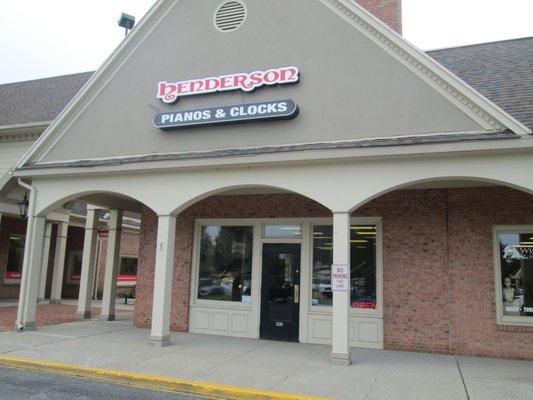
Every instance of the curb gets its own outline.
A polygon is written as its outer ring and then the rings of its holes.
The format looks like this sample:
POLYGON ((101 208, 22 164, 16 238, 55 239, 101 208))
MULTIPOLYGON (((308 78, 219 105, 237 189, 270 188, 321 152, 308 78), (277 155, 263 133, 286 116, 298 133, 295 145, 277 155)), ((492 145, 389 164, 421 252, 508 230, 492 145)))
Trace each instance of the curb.
POLYGON ((0 366, 41 372, 102 381, 115 384, 186 394, 218 399, 239 400, 247 399, 268 400, 327 400, 323 397, 305 396, 294 394, 247 388, 235 386, 214 384, 198 381, 178 379, 160 376, 115 370, 79 366, 56 362, 10 357, 0 357, 0 366))

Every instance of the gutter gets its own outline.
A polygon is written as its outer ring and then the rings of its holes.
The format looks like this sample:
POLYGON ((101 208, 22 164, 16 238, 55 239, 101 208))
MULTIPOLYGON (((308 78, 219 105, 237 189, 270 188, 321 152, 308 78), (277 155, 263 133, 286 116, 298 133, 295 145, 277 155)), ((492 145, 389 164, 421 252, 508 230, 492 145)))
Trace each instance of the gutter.
POLYGON ((2 133, 6 131, 25 130, 46 129, 46 127, 50 125, 53 121, 38 121, 40 122, 23 123, 19 123, 3 125, 0 125, 0 133, 2 133))
POLYGON ((19 332, 23 330, 22 318, 23 318, 26 300, 27 283, 28 279, 27 276, 29 272, 29 263, 33 238, 33 223, 35 207, 36 189, 32 186, 24 181, 20 178, 18 178, 18 184, 28 190, 30 193, 28 212, 28 218, 26 236, 24 255, 23 265, 20 290, 16 324, 16 328, 19 332))

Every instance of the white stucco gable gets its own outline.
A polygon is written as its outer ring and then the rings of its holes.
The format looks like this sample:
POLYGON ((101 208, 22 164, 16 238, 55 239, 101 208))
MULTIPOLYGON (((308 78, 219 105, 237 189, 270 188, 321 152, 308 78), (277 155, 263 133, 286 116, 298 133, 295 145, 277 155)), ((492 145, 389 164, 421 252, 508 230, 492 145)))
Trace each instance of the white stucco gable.
MULTIPOLYGON (((233 34, 220 33, 213 28, 210 16, 221 1, 161 0, 156 3, 139 24, 127 37, 22 159, 18 166, 74 161, 183 152, 218 151, 236 147, 253 149, 257 147, 438 134, 513 132, 518 135, 531 133, 527 128, 412 45, 351 0, 314 0, 304 8, 299 1, 288 0, 275 4, 252 0, 246 2, 249 14, 247 22, 233 34), (183 79, 250 70, 258 64, 265 68, 279 66, 283 64, 301 66, 303 80, 294 88, 282 87, 250 94, 252 101, 293 96, 301 106, 302 113, 296 120, 285 125, 250 124, 232 128, 214 127, 180 135, 161 134, 151 124, 154 108, 166 110, 155 98, 155 82, 159 79, 183 79), (329 88, 321 80, 327 67, 334 70, 337 76, 329 88), (265 55, 251 46, 254 38, 263 41, 265 55), (347 85, 340 81, 351 75, 358 77, 359 87, 352 82, 347 85), (296 32, 295 40, 282 40, 288 32, 296 32)), ((189 108, 244 101, 244 94, 226 93, 216 96, 187 99, 189 108)))

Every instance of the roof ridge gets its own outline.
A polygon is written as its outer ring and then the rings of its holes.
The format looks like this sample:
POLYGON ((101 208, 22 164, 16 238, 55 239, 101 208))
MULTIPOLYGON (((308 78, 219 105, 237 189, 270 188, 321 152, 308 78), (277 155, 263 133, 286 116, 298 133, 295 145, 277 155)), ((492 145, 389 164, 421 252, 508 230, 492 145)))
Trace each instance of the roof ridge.
POLYGON ((455 49, 478 46, 489 45, 493 44, 500 43, 515 41, 529 40, 533 39, 533 36, 528 36, 524 37, 514 38, 509 39, 505 39, 487 42, 474 43, 470 44, 462 45, 447 47, 424 50, 425 53, 428 53, 440 51, 444 51, 454 49, 455 49))

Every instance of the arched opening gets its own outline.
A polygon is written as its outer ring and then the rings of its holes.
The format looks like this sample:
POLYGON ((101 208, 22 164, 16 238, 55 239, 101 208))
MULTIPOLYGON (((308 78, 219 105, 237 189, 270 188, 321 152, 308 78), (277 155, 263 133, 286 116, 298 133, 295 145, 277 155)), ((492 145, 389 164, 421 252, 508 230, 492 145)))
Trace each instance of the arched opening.
MULTIPOLYGON (((263 291, 264 282, 273 281, 270 289, 283 297, 292 296, 290 302, 294 305, 294 290, 299 291, 297 305, 310 303, 312 277, 309 270, 311 246, 311 221, 330 221, 332 217, 330 210, 312 199, 282 188, 260 185, 244 185, 219 188, 200 195, 175 209, 176 222, 173 273, 172 306, 169 318, 171 330, 204 333, 214 333, 253 338, 266 337, 260 333, 262 313, 273 313, 267 307, 261 311, 261 301, 274 294, 263 291), (293 261, 276 265, 286 271, 282 282, 279 274, 264 275, 262 254, 277 251, 293 261), (298 258, 301 262, 301 272, 297 262, 298 258)), ((140 240, 144 243, 155 245, 159 240, 156 233, 157 215, 145 209, 142 216, 144 225, 140 240)), ((150 295, 137 300, 139 313, 135 314, 136 326, 147 327, 151 324, 150 295)), ((154 277, 148 272, 157 268, 156 259, 152 256, 148 261, 141 260, 142 276, 154 277)), ((291 313, 293 327, 301 324, 308 315, 296 310, 284 310, 291 313)), ((150 277, 145 283, 138 283, 147 289, 153 287, 150 277)), ((299 341, 297 329, 291 338, 299 341)), ((329 303, 332 291, 328 291, 329 303)))
MULTIPOLYGON (((280 186, 260 185, 248 184, 246 185, 235 185, 218 187, 204 192, 195 196, 191 196, 171 212, 172 215, 177 215, 193 205, 200 202, 205 199, 215 196, 249 196, 254 195, 258 196, 265 195, 288 194, 296 195, 296 192, 286 187, 280 186)), ((327 208, 319 199, 311 197, 303 193, 299 193, 298 196, 327 208)))
POLYGON ((30 217, 25 243, 24 259, 19 300, 19 314, 17 324, 23 329, 32 329, 35 325, 65 322, 99 315, 102 320, 132 319, 136 289, 138 261, 141 248, 139 241, 142 208, 147 206, 130 196, 116 192, 95 190, 68 194, 58 192, 54 197, 35 189, 35 206, 30 217), (40 303, 36 308, 31 306, 37 299, 40 303))
POLYGON ((520 336, 515 325, 527 325, 533 315, 533 277, 529 272, 533 266, 533 258, 530 250, 533 239, 533 197, 531 189, 493 180, 454 177, 410 182, 382 191, 357 204, 352 211, 353 216, 379 216, 382 222, 383 258, 383 317, 384 347, 435 352, 520 357, 519 350, 512 343, 501 339, 502 345, 496 350, 491 346, 495 337, 510 337, 509 330, 520 336), (484 330, 476 330, 472 326, 483 326, 484 330))
POLYGON ((376 189, 374 193, 367 194, 366 198, 360 199, 351 208, 352 212, 374 199, 394 191, 408 189, 438 189, 453 188, 496 187, 506 187, 522 191, 526 193, 533 194, 533 188, 523 186, 509 182, 500 180, 473 176, 440 176, 442 177, 423 178, 415 180, 408 180, 392 185, 376 189))
MULTIPOLYGON (((142 281, 138 281, 138 290, 148 294, 136 300, 135 325, 140 327, 154 326, 155 306, 169 315, 163 315, 161 321, 168 321, 169 330, 242 337, 274 339, 326 344, 332 344, 332 330, 333 291, 331 281, 331 268, 333 261, 333 215, 331 210, 314 200, 283 188, 261 185, 244 185, 214 189, 193 198, 175 209, 172 216, 159 215, 147 209, 142 213, 143 227, 140 241, 149 248, 160 248, 162 253, 148 254, 140 263, 142 281), (160 293, 167 292, 167 300, 161 299, 159 306, 152 302, 151 289, 166 279, 172 279, 172 288, 162 288, 160 293)), ((350 345, 382 348, 381 325, 381 312, 376 289, 378 269, 381 263, 378 245, 380 228, 379 218, 354 217, 350 223, 354 237, 349 241, 353 252, 353 269, 365 274, 353 281, 349 291, 350 345)), ((161 343, 167 343, 169 331, 161 330, 152 339, 161 343)))

